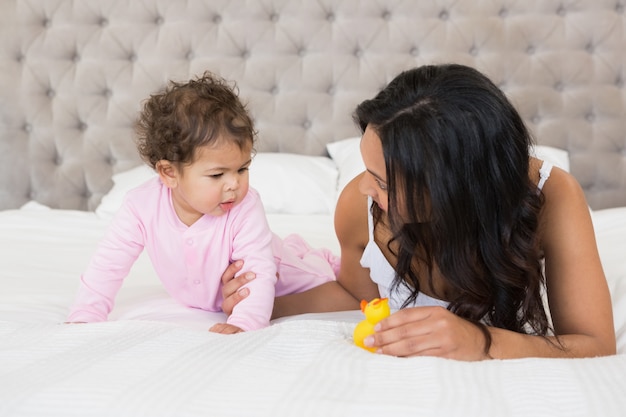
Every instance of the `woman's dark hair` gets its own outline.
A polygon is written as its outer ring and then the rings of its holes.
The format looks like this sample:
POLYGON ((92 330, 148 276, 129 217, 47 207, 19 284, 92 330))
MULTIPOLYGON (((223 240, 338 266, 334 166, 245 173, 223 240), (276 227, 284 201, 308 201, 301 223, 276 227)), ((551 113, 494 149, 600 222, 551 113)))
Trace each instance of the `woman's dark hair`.
POLYGON ((253 122, 247 111, 246 106, 239 100, 237 86, 229 85, 227 81, 209 72, 185 83, 171 81, 163 91, 153 95, 145 102, 136 124, 137 142, 138 150, 143 160, 154 168, 158 160, 167 160, 174 163, 185 164, 193 161, 195 150, 200 146, 211 145, 219 139, 233 140, 241 149, 247 145, 254 145, 256 134, 253 122))
MULTIPOLYGON (((404 306, 414 302, 420 290, 417 264, 429 271, 429 280, 436 266, 451 290, 449 310, 479 325, 487 337, 487 349, 491 341, 482 323, 523 333, 547 334, 550 329, 541 294, 543 284, 542 257, 538 233, 538 219, 544 197, 529 178, 529 151, 532 139, 520 116, 501 90, 477 70, 463 65, 449 64, 436 66, 424 66, 403 72, 373 98, 362 103, 356 108, 354 119, 363 132, 368 125, 380 138, 385 159, 389 201, 388 220, 393 237, 388 244, 397 257, 395 286, 408 285, 412 293, 404 306)), ((374 218, 378 224, 383 213, 373 204, 374 218)))

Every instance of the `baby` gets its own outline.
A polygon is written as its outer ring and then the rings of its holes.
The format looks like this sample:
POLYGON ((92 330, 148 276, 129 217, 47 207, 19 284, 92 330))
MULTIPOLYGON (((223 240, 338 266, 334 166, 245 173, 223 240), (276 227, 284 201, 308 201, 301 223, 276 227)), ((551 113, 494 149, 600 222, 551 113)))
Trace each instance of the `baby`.
POLYGON ((221 275, 232 260, 243 260, 246 269, 256 272, 256 278, 248 283, 251 295, 238 305, 225 323, 217 323, 209 330, 220 333, 234 333, 262 328, 269 325, 275 296, 302 291, 334 279, 338 268, 338 259, 326 250, 314 251, 295 234, 283 241, 270 231, 260 197, 249 185, 249 167, 252 161, 256 134, 252 120, 236 92, 225 80, 208 72, 185 83, 171 82, 165 90, 150 97, 146 102, 137 124, 137 146, 142 159, 159 174, 128 193, 81 279, 77 297, 68 317, 68 323, 105 321, 113 307, 114 299, 132 265, 145 247, 157 274, 169 294, 184 305, 209 311, 221 311, 221 275))

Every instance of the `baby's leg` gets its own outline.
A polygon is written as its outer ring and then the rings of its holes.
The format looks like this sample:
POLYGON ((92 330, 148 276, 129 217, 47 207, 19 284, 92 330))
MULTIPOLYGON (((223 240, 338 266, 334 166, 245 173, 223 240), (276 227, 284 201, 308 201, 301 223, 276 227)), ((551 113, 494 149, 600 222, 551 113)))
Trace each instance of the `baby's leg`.
POLYGON ((281 239, 275 235, 273 242, 274 257, 277 265, 278 279, 276 286, 276 296, 301 292, 335 279, 339 271, 340 258, 326 248, 316 249, 311 247, 299 235, 293 234, 281 239))

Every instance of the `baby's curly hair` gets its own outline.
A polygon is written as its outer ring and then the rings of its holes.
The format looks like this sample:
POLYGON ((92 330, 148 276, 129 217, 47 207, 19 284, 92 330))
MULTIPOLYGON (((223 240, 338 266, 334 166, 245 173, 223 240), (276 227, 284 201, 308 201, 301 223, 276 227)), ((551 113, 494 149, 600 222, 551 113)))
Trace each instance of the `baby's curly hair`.
POLYGON ((252 119, 248 113, 246 105, 241 102, 238 95, 238 89, 235 83, 230 84, 224 79, 207 71, 203 75, 184 83, 171 81, 165 89, 158 93, 151 95, 145 102, 136 124, 137 146, 140 155, 147 164, 154 168, 159 160, 166 160, 176 164, 187 164, 193 162, 195 151, 198 147, 213 144, 218 140, 231 140, 241 148, 247 145, 254 145, 256 133, 252 119))

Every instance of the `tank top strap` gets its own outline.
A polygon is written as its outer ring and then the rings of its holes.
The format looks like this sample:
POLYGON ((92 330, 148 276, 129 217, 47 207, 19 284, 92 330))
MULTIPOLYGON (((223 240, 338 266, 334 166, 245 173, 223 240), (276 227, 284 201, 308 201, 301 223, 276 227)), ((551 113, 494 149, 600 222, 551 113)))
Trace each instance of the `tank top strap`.
POLYGON ((543 163, 539 171, 540 178, 538 183, 537 186, 537 192, 540 192, 543 188, 546 182, 550 176, 552 168, 553 168, 553 164, 547 161, 543 161, 543 163))

